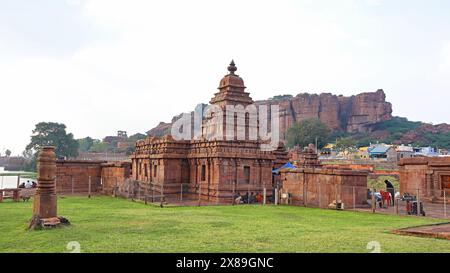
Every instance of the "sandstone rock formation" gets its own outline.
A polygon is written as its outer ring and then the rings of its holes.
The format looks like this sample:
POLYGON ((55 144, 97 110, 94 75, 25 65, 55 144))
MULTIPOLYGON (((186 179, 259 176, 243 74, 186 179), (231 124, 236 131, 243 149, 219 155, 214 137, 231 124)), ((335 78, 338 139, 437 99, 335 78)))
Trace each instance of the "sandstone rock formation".
POLYGON ((171 122, 169 123, 164 122, 160 122, 156 127, 146 132, 148 136, 162 137, 162 136, 170 134, 171 130, 172 124, 182 117, 182 114, 179 115, 174 117, 173 117, 171 122))
POLYGON ((371 131, 371 126, 379 122, 388 120, 392 118, 392 108, 391 104, 385 101, 385 94, 383 90, 379 90, 371 93, 364 93, 349 97, 341 96, 337 96, 329 93, 313 94, 303 93, 291 98, 286 98, 279 100, 270 100, 257 102, 258 104, 271 103, 269 104, 277 103, 280 105, 281 115, 281 132, 283 133, 296 122, 306 119, 313 118, 318 118, 334 131, 361 132, 366 132, 371 131))
MULTIPOLYGON (((334 95, 330 93, 315 94, 301 93, 294 97, 290 96, 283 96, 263 101, 256 102, 256 104, 279 104, 281 113, 280 116, 281 137, 283 138, 287 129, 295 122, 310 118, 318 118, 334 131, 361 132, 370 132, 374 124, 391 119, 392 107, 391 103, 385 101, 386 97, 383 90, 379 90, 375 92, 363 93, 353 96, 347 97, 334 95)), ((172 123, 160 123, 158 126, 147 132, 147 134, 158 136, 164 135, 170 132, 170 127, 172 123)), ((172 122, 176 121, 179 115, 172 120, 172 122)))

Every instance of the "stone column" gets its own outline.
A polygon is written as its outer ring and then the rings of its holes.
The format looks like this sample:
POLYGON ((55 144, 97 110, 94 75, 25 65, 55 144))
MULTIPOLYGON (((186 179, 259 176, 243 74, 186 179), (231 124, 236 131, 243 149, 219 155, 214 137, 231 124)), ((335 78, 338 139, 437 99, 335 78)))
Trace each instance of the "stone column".
POLYGON ((54 150, 56 149, 53 147, 44 147, 39 154, 37 163, 38 175, 37 177, 38 183, 36 194, 34 198, 33 216, 37 216, 42 219, 43 218, 51 218, 57 216, 57 205, 55 188, 56 172, 56 156, 54 150))
POLYGON ((61 217, 57 217, 57 207, 56 182, 56 162, 55 147, 45 147, 39 152, 37 166, 38 176, 37 174, 38 186, 34 197, 33 210, 33 216, 30 222, 29 229, 33 229, 41 227, 53 227, 63 223, 68 223, 67 219, 61 217))
POLYGON ((436 197, 436 189, 434 188, 433 177, 433 173, 432 171, 428 171, 425 175, 426 197, 428 197, 432 199, 433 201, 436 197))
POLYGON ((439 175, 437 173, 433 173, 432 177, 433 181, 433 187, 436 194, 436 198, 437 197, 439 198, 443 196, 441 191, 439 190, 441 190, 441 186, 439 184, 439 175))

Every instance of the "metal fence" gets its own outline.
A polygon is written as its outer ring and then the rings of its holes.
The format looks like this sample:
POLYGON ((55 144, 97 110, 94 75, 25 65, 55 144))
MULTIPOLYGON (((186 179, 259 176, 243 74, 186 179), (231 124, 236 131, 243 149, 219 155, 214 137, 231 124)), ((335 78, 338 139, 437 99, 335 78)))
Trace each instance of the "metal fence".
POLYGON ((393 197, 392 194, 387 194, 385 190, 372 189, 371 191, 376 193, 370 196, 369 203, 371 206, 370 210, 374 213, 381 213, 401 215, 425 216, 429 217, 449 219, 450 217, 450 208, 449 203, 450 189, 439 190, 435 190, 431 193, 420 189, 416 189, 407 193, 395 193, 393 197))
MULTIPOLYGON (((299 183, 292 188, 284 187, 273 188, 262 185, 230 183, 219 187, 205 183, 181 183, 176 184, 145 182, 128 179, 122 179, 115 177, 103 177, 100 182, 100 187, 91 185, 91 178, 83 191, 79 192, 74 179, 69 179, 70 183, 65 183, 65 188, 57 194, 68 194, 88 196, 102 194, 125 198, 159 206, 200 206, 261 204, 292 205, 330 209, 363 211, 384 214, 421 216, 449 219, 450 215, 449 199, 450 195, 450 189, 428 191, 416 189, 408 193, 399 193, 392 189, 368 189, 364 186, 348 186, 328 181, 321 181, 317 183, 299 183)), ((0 191, 0 201, 14 197, 14 191, 0 191)), ((11 184, 17 184, 7 188, 14 188, 22 181, 20 177, 9 177, 11 184)), ((25 189, 20 189, 19 198, 33 196, 30 192, 25 189)), ((0 175, 0 184, 2 180, 5 186, 5 178, 0 175)))
POLYGON ((367 200, 365 197, 367 193, 366 187, 360 186, 346 186, 331 182, 331 181, 320 181, 317 183, 313 183, 301 182, 297 184, 284 187, 280 191, 280 203, 307 207, 328 208, 351 209, 368 208, 367 200))
POLYGON ((294 187, 288 187, 280 190, 279 197, 279 204, 287 204, 308 207, 361 211, 376 213, 399 215, 423 216, 446 219, 450 218, 450 208, 449 203, 450 189, 444 190, 424 191, 417 189, 412 192, 401 194, 393 189, 368 189, 364 186, 353 186, 341 185, 336 183, 323 181, 318 183, 299 183, 294 187))
POLYGON ((168 185, 164 183, 155 183, 130 180, 126 180, 121 183, 119 183, 111 190, 107 193, 113 196, 127 198, 136 201, 141 201, 147 204, 153 204, 161 206, 199 206, 222 205, 262 204, 273 203, 273 191, 268 191, 264 186, 246 185, 232 186, 223 188, 219 190, 216 188, 206 183, 196 183, 198 184, 185 183, 174 185, 168 185))

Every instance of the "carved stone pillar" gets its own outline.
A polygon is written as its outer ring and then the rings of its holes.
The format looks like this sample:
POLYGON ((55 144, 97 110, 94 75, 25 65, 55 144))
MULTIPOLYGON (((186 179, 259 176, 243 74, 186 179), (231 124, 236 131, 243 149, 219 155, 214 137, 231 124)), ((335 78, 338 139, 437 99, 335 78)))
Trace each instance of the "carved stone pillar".
POLYGON ((441 188, 439 184, 439 175, 436 173, 434 173, 432 177, 433 181, 433 186, 436 197, 442 197, 442 193, 441 190, 440 192, 441 188))
POLYGON ((44 147, 39 154, 37 164, 38 174, 37 178, 38 182, 36 194, 34 198, 33 215, 39 216, 41 218, 51 218, 57 216, 57 198, 55 190, 56 174, 56 156, 54 151, 54 147, 44 147))
POLYGON ((56 162, 55 147, 44 147, 40 152, 38 156, 37 167, 38 174, 37 176, 38 184, 35 196, 34 195, 33 212, 33 216, 30 222, 29 229, 34 229, 40 227, 53 227, 63 223, 67 224, 69 223, 67 219, 61 217, 57 218, 57 206, 56 183, 56 162))
POLYGON ((435 192, 434 185, 432 179, 432 172, 427 172, 425 175, 425 182, 426 192, 426 196, 431 198, 435 198, 435 192))

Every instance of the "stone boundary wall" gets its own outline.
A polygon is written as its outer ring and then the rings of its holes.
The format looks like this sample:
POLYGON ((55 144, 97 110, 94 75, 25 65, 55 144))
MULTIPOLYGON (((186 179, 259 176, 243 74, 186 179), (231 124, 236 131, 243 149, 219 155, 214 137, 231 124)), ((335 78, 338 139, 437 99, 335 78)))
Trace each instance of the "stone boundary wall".
POLYGON ((322 166, 325 169, 338 169, 349 170, 364 171, 368 171, 369 173, 369 178, 374 179, 376 179, 381 176, 391 176, 397 179, 399 179, 400 175, 398 170, 389 170, 391 169, 383 170, 379 170, 375 169, 375 166, 370 164, 327 164, 322 166))
POLYGON ((418 157, 416 158, 409 158, 403 159, 399 162, 400 174, 400 193, 408 193, 416 195, 419 190, 420 199, 435 202, 442 202, 444 199, 444 191, 450 196, 450 157, 418 157))
POLYGON ((281 171, 282 188, 282 192, 291 194, 291 199, 293 204, 304 205, 315 207, 327 208, 334 200, 341 200, 346 207, 352 207, 355 199, 355 207, 364 207, 367 203, 367 185, 368 171, 360 171, 336 169, 308 168, 301 168, 299 169, 281 171))
POLYGON ((355 170, 359 170, 370 171, 370 172, 374 171, 374 165, 370 164, 326 164, 322 165, 323 170, 324 169, 342 169, 355 170))
POLYGON ((357 160, 327 159, 321 159, 320 161, 323 165, 324 167, 329 166, 339 168, 340 166, 344 166, 348 168, 357 169, 373 169, 392 170, 394 171, 398 169, 397 163, 395 162, 391 162, 371 160, 357 160))
POLYGON ((78 156, 72 159, 76 160, 89 161, 87 160, 94 161, 117 162, 124 161, 128 160, 128 156, 124 153, 104 153, 84 152, 80 152, 78 156))
POLYGON ((131 178, 131 163, 127 162, 117 162, 115 163, 107 163, 101 164, 102 189, 102 193, 112 195, 115 193, 115 189, 122 189, 126 187, 125 183, 127 179, 131 178))
POLYGON ((79 194, 98 193, 101 189, 101 174, 102 164, 107 162, 101 161, 93 161, 71 160, 58 160, 56 164, 57 165, 56 178, 56 190, 58 194, 79 194), (90 183, 90 189, 88 188, 90 183))

